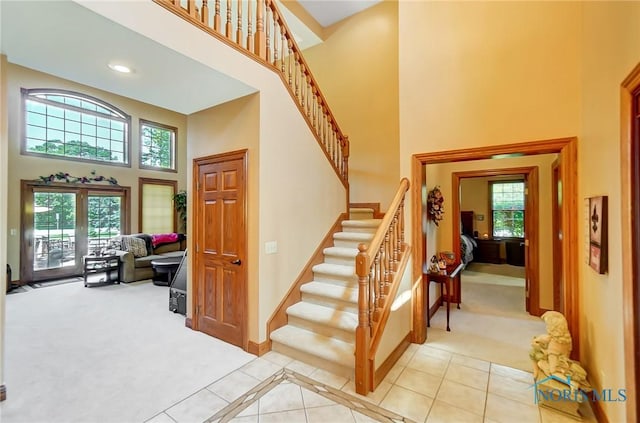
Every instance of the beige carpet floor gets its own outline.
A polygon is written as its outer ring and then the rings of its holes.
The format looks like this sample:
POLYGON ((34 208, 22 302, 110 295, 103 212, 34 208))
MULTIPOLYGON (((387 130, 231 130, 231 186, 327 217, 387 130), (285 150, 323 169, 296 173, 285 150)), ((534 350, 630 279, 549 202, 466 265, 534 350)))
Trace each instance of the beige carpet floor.
POLYGON ((521 278, 525 278, 525 267, 506 264, 481 263, 477 262, 472 262, 467 265, 466 270, 475 272, 486 273, 498 275, 521 278))
POLYGON ((5 381, 7 388, 7 400, 0 403, 0 422, 5 423, 124 423, 144 421, 251 361, 256 357, 207 335, 186 328, 184 316, 170 312, 168 308, 169 295, 168 288, 153 285, 149 280, 135 283, 85 288, 82 282, 53 286, 7 296, 6 302, 5 367, 5 381))
POLYGON ((525 279, 520 277, 516 277, 484 273, 465 269, 461 276, 462 280, 466 283, 480 284, 484 284, 519 287, 524 288, 525 284, 525 279))
POLYGON ((462 275, 462 301, 460 311, 453 304, 451 308, 450 324, 451 332, 446 332, 446 314, 445 307, 441 307, 434 316, 428 329, 426 345, 456 353, 465 355, 524 370, 531 371, 531 365, 528 356, 531 338, 545 332, 545 325, 539 317, 531 316, 525 312, 524 293, 524 286, 497 285, 492 283, 496 279, 496 275, 465 271, 462 275))

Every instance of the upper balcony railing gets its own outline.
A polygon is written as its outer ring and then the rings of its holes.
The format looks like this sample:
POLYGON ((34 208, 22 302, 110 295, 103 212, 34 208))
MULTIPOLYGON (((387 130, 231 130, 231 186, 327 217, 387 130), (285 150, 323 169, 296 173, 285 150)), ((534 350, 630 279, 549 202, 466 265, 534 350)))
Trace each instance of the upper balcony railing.
POLYGON ((278 73, 341 181, 348 189, 348 168, 349 146, 348 138, 343 134, 320 89, 298 47, 293 35, 283 18, 274 0, 152 0, 204 30, 227 44, 239 50, 278 73))

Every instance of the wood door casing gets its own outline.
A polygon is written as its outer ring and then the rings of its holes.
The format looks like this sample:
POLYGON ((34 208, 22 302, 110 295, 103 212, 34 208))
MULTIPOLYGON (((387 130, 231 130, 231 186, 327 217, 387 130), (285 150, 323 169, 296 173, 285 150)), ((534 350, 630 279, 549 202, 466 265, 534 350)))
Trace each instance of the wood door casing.
MULTIPOLYGON (((565 314, 574 340, 572 359, 580 360, 580 312, 578 270, 578 206, 577 137, 562 138, 497 145, 464 149, 415 154, 412 157, 411 172, 412 176, 411 187, 411 230, 412 243, 415 247, 413 251, 412 280, 416 281, 420 279, 427 243, 426 232, 422 229, 422 220, 426 209, 425 170, 427 164, 446 163, 490 159, 502 154, 532 155, 559 153, 562 162, 563 198, 562 216, 564 241, 563 245, 564 303, 565 314)), ((412 342, 423 343, 426 339, 426 321, 421 301, 423 290, 422 284, 417 283, 412 286, 412 301, 413 325, 412 342)))
POLYGON ((246 255, 246 151, 240 151, 194 160, 194 169, 196 196, 195 213, 194 217, 196 232, 195 236, 196 252, 194 276, 195 329, 240 347, 246 349, 247 318, 246 255))
POLYGON ((562 204, 561 191, 562 193, 561 164, 560 159, 556 159, 552 165, 552 228, 553 238, 552 242, 553 276, 553 310, 564 314, 564 306, 563 267, 563 250, 562 245, 563 241, 562 218, 562 204))

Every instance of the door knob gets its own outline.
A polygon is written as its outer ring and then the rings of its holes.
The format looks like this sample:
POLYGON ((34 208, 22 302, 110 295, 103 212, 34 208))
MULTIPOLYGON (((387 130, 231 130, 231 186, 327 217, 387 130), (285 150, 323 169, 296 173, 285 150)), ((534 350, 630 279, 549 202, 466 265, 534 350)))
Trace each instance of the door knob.
POLYGON ((241 265, 241 261, 240 259, 237 259, 230 262, 232 263, 230 264, 239 265, 237 266, 241 265))

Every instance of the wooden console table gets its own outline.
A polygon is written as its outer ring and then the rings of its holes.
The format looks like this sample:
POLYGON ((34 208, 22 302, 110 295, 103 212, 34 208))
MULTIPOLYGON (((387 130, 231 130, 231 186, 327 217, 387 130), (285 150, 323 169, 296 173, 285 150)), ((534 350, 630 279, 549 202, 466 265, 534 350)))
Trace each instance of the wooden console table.
POLYGON ((455 263, 452 265, 448 266, 445 272, 434 273, 430 272, 423 273, 423 282, 425 286, 426 294, 426 301, 425 305, 427 322, 427 327, 430 327, 430 316, 429 309, 430 305, 429 296, 429 288, 430 282, 434 282, 440 284, 442 292, 441 296, 442 300, 447 302, 447 307, 446 311, 447 315, 447 323, 446 330, 450 331, 449 323, 450 309, 450 303, 452 300, 457 301, 457 308, 460 309, 460 282, 460 273, 463 267, 464 267, 462 263, 455 263), (458 294, 454 296, 454 290, 458 294))

